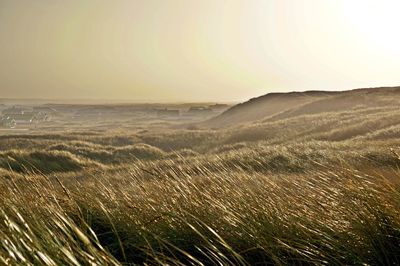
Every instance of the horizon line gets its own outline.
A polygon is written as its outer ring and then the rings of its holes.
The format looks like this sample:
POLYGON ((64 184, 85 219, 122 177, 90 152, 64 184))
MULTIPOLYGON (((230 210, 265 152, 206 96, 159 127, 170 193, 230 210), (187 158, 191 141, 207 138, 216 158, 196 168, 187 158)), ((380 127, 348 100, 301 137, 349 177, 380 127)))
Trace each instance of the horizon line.
POLYGON ((238 103, 249 100, 255 97, 259 97, 270 94, 282 93, 283 94, 295 93, 318 92, 347 92, 366 89, 381 89, 400 88, 400 86, 374 86, 370 87, 365 87, 349 89, 330 90, 326 89, 318 90, 320 89, 298 90, 286 91, 282 91, 277 90, 268 92, 264 94, 254 96, 246 99, 238 100, 201 100, 197 101, 191 100, 175 100, 157 101, 145 100, 123 99, 106 99, 72 98, 68 98, 64 99, 60 98, 36 98, 28 97, 30 98, 12 97, 0 97, 0 103, 3 101, 36 101, 52 103, 57 102, 61 102, 74 103, 78 102, 85 103, 101 103, 106 104, 110 103, 117 104, 189 104, 210 103, 214 103, 229 104, 238 103))

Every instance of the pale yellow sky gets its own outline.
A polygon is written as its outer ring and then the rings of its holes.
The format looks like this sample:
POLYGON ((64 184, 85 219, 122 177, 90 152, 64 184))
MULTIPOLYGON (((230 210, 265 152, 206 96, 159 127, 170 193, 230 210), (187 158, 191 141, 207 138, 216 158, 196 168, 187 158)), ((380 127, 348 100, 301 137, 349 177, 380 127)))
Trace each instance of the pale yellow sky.
POLYGON ((103 99, 161 102, 174 101, 240 101, 273 91, 285 91, 315 89, 348 89, 362 87, 400 85, 400 0, 248 0, 125 0, 106 1, 100 0, 0 0, 0 97, 15 98, 79 99, 103 99))

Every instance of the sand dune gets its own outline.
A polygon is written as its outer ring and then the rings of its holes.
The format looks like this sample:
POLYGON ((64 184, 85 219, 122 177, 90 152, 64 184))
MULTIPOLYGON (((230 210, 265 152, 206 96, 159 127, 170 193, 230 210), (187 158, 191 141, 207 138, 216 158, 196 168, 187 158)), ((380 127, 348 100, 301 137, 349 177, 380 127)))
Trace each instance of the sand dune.
POLYGON ((342 111, 368 107, 377 107, 398 106, 400 102, 400 87, 384 87, 380 88, 371 88, 337 92, 314 91, 281 93, 270 93, 262 96, 234 106, 220 115, 200 124, 203 126, 217 128, 235 126, 239 124, 248 123, 264 120, 275 120, 307 114, 314 114, 337 111, 342 111))

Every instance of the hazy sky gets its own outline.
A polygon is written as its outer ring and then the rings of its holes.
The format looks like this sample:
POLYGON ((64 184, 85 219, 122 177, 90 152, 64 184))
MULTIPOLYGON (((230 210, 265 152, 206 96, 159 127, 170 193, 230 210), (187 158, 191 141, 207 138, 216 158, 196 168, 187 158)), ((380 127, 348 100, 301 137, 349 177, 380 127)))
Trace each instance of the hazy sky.
POLYGON ((79 0, 0 0, 0 97, 29 98, 104 99, 142 101, 220 101, 243 100, 273 91, 285 91, 315 89, 347 89, 351 88, 390 85, 400 85, 400 1, 338 0, 224 0, 129 0, 125 1, 79 0))

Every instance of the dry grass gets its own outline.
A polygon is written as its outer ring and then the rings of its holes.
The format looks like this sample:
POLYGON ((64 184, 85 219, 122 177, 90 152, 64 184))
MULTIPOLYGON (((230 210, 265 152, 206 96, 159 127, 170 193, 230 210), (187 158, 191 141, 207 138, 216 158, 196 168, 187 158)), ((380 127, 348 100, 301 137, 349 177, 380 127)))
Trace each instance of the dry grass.
POLYGON ((303 114, 278 120, 270 119, 250 125, 216 131, 197 129, 193 130, 143 131, 135 133, 108 131, 88 134, 84 131, 61 134, 2 136, 0 142, 0 265, 104 265, 139 264, 201 265, 310 264, 318 265, 327 264, 400 264, 400 165, 398 136, 400 117, 400 111, 391 107, 369 107, 330 113, 303 114))

